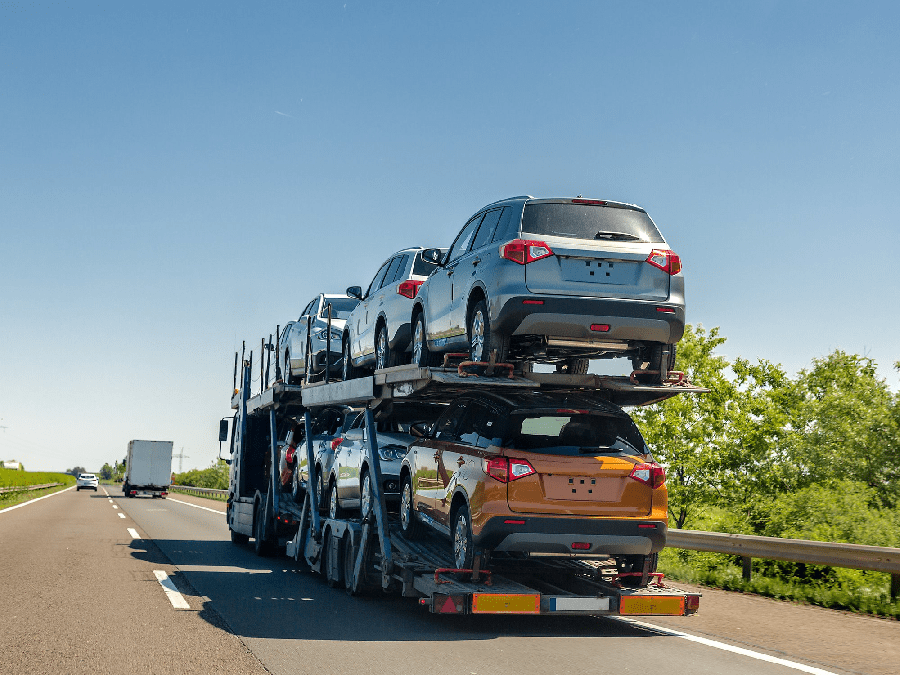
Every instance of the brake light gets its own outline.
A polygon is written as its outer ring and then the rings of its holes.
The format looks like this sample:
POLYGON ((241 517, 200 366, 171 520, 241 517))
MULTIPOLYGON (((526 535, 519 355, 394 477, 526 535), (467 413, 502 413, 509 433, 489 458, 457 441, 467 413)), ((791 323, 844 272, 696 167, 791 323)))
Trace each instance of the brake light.
POLYGON ((598 332, 609 332, 610 328, 610 324, 592 324, 590 327, 591 331, 598 332))
POLYGON ((588 550, 591 548, 591 544, 588 542, 573 542, 570 547, 574 550, 588 550))
POLYGON ((423 282, 422 280, 408 280, 401 283, 398 288, 398 294, 399 294, 410 299, 415 299, 419 289, 423 282))
POLYGON ((508 459, 504 457, 493 458, 485 461, 484 466, 484 470, 486 474, 499 481, 504 483, 516 480, 537 473, 528 460, 520 459, 508 459))
POLYGON ((544 241, 516 239, 503 244, 499 248, 499 252, 501 257, 521 265, 524 265, 553 255, 553 252, 544 241))
POLYGON ((332 452, 336 450, 338 446, 342 443, 343 439, 342 437, 338 437, 331 440, 331 450, 332 452))
POLYGON ((654 489, 661 487, 665 481, 665 472, 663 467, 655 463, 642 463, 634 465, 629 477, 654 489))
POLYGON ((670 275, 678 274, 682 269, 680 257, 672 251, 668 249, 653 249, 645 262, 646 262, 662 270, 670 275))
POLYGON ((605 206, 607 203, 606 201, 589 199, 573 199, 571 203, 579 204, 605 206))
POLYGON ((666 307, 658 307, 657 306, 656 311, 662 313, 675 313, 675 309, 674 308, 666 307))

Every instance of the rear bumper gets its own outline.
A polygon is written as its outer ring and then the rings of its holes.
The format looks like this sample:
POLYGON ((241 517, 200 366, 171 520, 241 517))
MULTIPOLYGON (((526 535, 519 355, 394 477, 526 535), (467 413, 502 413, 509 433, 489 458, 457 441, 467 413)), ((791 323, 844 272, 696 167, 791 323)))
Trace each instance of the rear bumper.
POLYGON ((607 555, 645 555, 663 550, 666 540, 667 526, 664 522, 647 520, 605 520, 601 519, 533 517, 517 516, 496 516, 487 521, 479 534, 474 537, 475 545, 495 551, 564 556, 579 555, 592 556, 607 555), (573 549, 572 544, 576 542, 590 547, 573 549))
POLYGON ((506 297, 496 317, 492 317, 492 324, 503 334, 514 336, 536 335, 560 339, 629 343, 638 342, 677 343, 683 335, 685 322, 685 309, 683 305, 666 302, 642 301, 528 294, 506 297), (591 330, 591 325, 607 324, 610 330, 603 332, 591 330), (671 312, 658 311, 658 308, 675 310, 671 312))

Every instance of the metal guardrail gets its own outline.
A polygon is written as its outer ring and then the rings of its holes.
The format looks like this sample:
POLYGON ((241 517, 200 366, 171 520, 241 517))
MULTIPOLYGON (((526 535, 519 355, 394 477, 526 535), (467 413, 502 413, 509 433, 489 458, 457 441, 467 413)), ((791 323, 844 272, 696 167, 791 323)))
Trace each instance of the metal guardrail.
POLYGON ((900 548, 882 547, 855 544, 826 542, 687 530, 669 529, 667 536, 667 547, 740 555, 743 561, 743 576, 746 581, 750 579, 752 558, 762 558, 891 573, 891 598, 896 599, 900 593, 900 548))
POLYGON ((208 495, 223 496, 227 496, 229 491, 227 490, 212 489, 189 486, 175 485, 171 485, 169 489, 171 491, 175 490, 188 493, 189 494, 208 495))
POLYGON ((0 493, 4 493, 20 491, 26 491, 42 489, 64 485, 62 483, 57 482, 55 483, 27 486, 20 486, 0 487, 0 493))

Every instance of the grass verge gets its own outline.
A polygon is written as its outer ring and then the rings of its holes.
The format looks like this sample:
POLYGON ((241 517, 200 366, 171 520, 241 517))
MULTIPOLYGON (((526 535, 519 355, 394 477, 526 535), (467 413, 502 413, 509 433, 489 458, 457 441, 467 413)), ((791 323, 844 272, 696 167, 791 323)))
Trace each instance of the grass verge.
POLYGON ((63 485, 55 487, 37 490, 0 493, 0 511, 25 502, 63 490, 71 486, 63 485))
POLYGON ((185 486, 170 485, 169 490, 171 492, 176 492, 202 498, 223 502, 227 502, 227 495, 212 495, 193 493, 185 486))

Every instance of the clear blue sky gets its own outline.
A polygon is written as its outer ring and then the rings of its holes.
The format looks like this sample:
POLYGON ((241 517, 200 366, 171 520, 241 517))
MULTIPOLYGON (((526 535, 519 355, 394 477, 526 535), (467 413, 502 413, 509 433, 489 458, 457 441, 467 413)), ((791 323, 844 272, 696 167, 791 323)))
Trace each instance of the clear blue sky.
POLYGON ((0 427, 0 459, 21 459, 29 470, 99 466, 123 457, 129 438, 172 439, 187 468, 208 466, 217 453, 217 420, 228 412, 234 352, 245 338, 257 353, 260 338, 295 316, 314 294, 367 283, 385 256, 408 245, 448 245, 468 216, 487 202, 513 195, 600 197, 638 203, 647 209, 685 265, 689 322, 721 327, 728 357, 767 358, 794 372, 836 348, 873 357, 894 389, 899 385, 897 250, 900 231, 900 5, 891 3, 776 2, 419 2, 0 2, 0 427))

